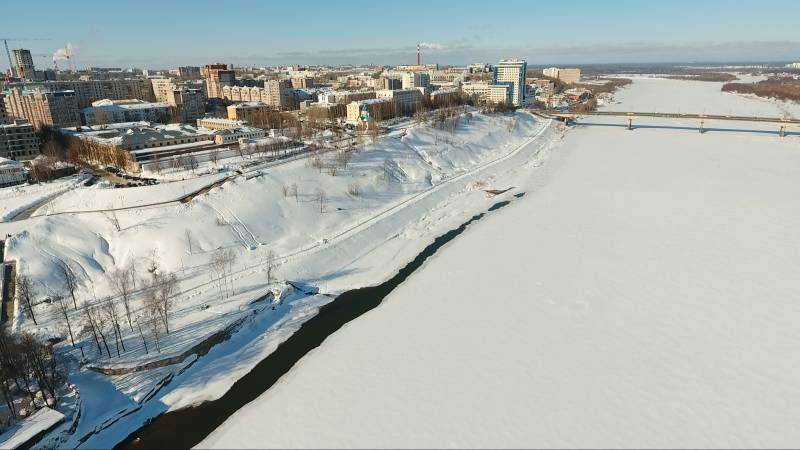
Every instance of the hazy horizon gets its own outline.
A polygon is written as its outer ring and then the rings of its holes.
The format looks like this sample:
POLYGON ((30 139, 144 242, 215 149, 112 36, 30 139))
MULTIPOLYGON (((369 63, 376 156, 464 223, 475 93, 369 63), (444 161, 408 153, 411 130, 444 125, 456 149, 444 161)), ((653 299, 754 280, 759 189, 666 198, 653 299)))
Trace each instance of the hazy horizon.
MULTIPOLYGON (((800 14, 800 3, 786 0, 774 2, 768 10, 759 2, 749 0, 732 4, 719 0, 699 2, 679 0, 664 4, 643 4, 630 0, 621 0, 612 6, 586 1, 557 4, 512 0, 490 6, 476 0, 466 0, 456 3, 409 0, 399 9, 363 0, 352 0, 345 8, 311 0, 303 10, 284 3, 245 1, 229 6, 205 0, 176 4, 144 0, 135 5, 88 0, 77 4, 45 0, 39 10, 49 12, 37 16, 35 32, 30 31, 30 20, 14 20, 4 26, 3 36, 20 40, 9 41, 9 47, 31 49, 38 68, 52 67, 52 54, 69 42, 75 46, 75 67, 134 67, 150 69, 221 62, 242 66, 374 64, 389 65, 415 63, 417 43, 422 43, 424 61, 446 65, 461 65, 476 62, 492 62, 509 57, 525 58, 533 65, 647 64, 668 63, 778 62, 800 60, 800 39, 796 35, 794 22, 800 14)), ((3 7, 5 18, 30 16, 30 6, 14 2, 3 7)), ((3 57, 0 68, 8 67, 3 57)))

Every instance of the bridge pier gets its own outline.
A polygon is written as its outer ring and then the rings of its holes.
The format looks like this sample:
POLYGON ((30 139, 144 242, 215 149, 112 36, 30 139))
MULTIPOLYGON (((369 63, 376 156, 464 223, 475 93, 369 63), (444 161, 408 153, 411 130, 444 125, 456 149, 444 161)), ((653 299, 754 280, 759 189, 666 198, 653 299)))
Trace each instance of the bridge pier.
POLYGON ((703 134, 705 133, 704 124, 704 120, 701 120, 700 125, 699 133, 703 134))
POLYGON ((627 129, 627 130, 632 131, 633 129, 633 119, 631 118, 629 118, 629 123, 627 129))
POLYGON ((784 138, 786 134, 786 129, 785 125, 783 125, 780 127, 779 136, 782 138, 784 138))

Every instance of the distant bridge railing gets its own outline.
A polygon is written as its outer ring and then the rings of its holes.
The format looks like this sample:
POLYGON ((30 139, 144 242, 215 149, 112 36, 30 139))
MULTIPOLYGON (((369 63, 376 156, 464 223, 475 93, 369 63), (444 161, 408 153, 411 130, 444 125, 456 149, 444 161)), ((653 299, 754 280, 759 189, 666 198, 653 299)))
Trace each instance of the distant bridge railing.
POLYGON ((639 117, 681 119, 712 120, 773 123, 780 124, 789 124, 800 125, 800 119, 788 117, 781 118, 777 117, 747 116, 739 116, 712 114, 670 113, 648 112, 629 112, 607 111, 579 112, 560 112, 544 110, 531 110, 535 113, 557 117, 576 119, 580 117, 591 116, 605 116, 635 118, 639 117))
POLYGON ((604 111, 580 112, 563 112, 535 109, 530 111, 535 114, 561 119, 565 121, 575 121, 580 118, 589 116, 602 117, 621 117, 629 119, 627 128, 630 130, 634 129, 633 120, 639 118, 660 118, 677 119, 700 120, 699 132, 705 132, 705 121, 728 121, 749 122, 770 123, 779 125, 778 134, 782 137, 786 137, 786 127, 789 125, 800 125, 800 120, 792 117, 785 117, 741 116, 710 114, 674 113, 644 112, 604 111))

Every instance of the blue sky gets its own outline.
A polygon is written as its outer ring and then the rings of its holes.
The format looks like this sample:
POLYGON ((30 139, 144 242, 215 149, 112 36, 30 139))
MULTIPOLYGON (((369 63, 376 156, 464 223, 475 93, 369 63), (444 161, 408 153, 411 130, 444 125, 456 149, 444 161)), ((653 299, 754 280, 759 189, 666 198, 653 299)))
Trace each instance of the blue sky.
MULTIPOLYGON (((483 61, 491 62, 504 57, 524 57, 532 64, 579 64, 633 62, 754 61, 800 60, 800 2, 793 0, 773 0, 768 7, 760 0, 712 0, 630 1, 575 0, 560 2, 531 0, 481 1, 404 0, 392 2, 372 0, 320 1, 184 1, 40 0, 35 3, 3 1, 0 32, 3 37, 49 39, 8 43, 13 48, 30 48, 35 54, 49 55, 69 41, 77 46, 75 61, 80 66, 92 65, 155 68, 219 61, 242 65, 357 63, 394 64, 414 62, 417 42, 432 44, 425 52, 425 61, 446 64, 460 64, 483 61)), ((40 67, 52 64, 47 56, 38 56, 35 61, 40 67)), ((5 69, 6 61, 2 57, 0 68, 5 69)))

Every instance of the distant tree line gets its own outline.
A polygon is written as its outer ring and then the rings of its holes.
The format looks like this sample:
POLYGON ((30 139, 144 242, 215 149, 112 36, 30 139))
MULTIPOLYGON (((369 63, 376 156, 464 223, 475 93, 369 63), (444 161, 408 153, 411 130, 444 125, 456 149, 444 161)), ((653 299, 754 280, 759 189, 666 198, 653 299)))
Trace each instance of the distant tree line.
POLYGON ((722 88, 722 92, 732 92, 744 94, 753 94, 760 97, 783 100, 800 101, 800 80, 790 77, 774 77, 767 80, 754 83, 731 83, 725 84, 722 88))

